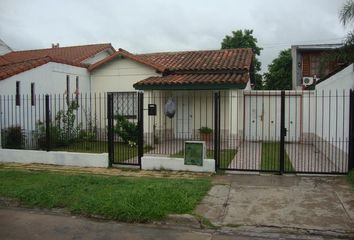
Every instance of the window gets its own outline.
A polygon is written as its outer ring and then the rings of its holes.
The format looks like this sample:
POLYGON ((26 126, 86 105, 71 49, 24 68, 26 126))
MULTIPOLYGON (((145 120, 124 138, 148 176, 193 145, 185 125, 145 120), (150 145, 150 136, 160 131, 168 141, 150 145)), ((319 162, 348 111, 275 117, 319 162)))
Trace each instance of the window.
POLYGON ((69 103, 70 99, 70 77, 68 74, 66 77, 66 91, 67 103, 69 103))
POLYGON ((34 106, 35 106, 35 100, 36 102, 35 95, 35 83, 31 83, 31 105, 34 106))
POLYGON ((114 93, 114 106, 116 106, 115 110, 115 114, 118 114, 124 116, 128 118, 135 118, 137 117, 138 109, 137 93, 135 92, 117 92, 119 93, 114 93))
POLYGON ((18 81, 16 81, 16 97, 15 95, 16 99, 16 106, 20 106, 20 82, 18 81))

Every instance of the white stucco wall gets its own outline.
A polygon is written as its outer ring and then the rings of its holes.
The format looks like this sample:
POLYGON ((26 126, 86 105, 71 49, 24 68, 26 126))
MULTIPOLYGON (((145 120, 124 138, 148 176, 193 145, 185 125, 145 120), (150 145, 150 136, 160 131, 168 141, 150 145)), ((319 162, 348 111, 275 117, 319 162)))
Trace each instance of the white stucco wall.
POLYGON ((160 170, 162 169, 176 171, 181 171, 202 172, 209 172, 214 173, 215 171, 215 160, 213 159, 204 159, 203 162, 203 166, 189 165, 185 165, 184 163, 184 159, 182 158, 175 158, 151 156, 143 156, 141 162, 141 168, 144 170, 160 170))
POLYGON ((354 64, 352 64, 347 67, 341 71, 320 83, 316 85, 316 90, 322 91, 323 90, 331 90, 332 88, 332 91, 336 89, 338 90, 342 90, 353 89, 354 87, 354 64))
POLYGON ((104 92, 127 91, 135 91, 133 84, 139 81, 152 76, 160 76, 160 74, 156 73, 156 70, 152 68, 125 58, 118 58, 117 58, 96 69, 91 72, 92 90, 94 92, 104 92))
POLYGON ((15 163, 26 163, 24 164, 33 163, 47 164, 62 165, 76 166, 85 167, 108 167, 108 153, 97 154, 83 153, 61 152, 47 152, 43 151, 23 150, 4 149, 0 149, 0 162, 15 163))
POLYGON ((79 76, 79 86, 80 92, 90 92, 90 78, 89 73, 86 68, 84 68, 58 63, 50 62, 36 68, 20 73, 3 80, 0 80, 0 95, 16 95, 16 81, 20 81, 20 94, 30 95, 31 91, 31 82, 35 83, 35 94, 63 94, 66 89, 66 76, 69 75, 70 77, 70 90, 72 94, 76 88, 76 76, 79 76))
MULTIPOLYGON (((76 87, 76 76, 79 76, 79 88, 80 94, 85 93, 90 91, 90 78, 87 69, 63 64, 51 62, 0 81, 0 130, 13 126, 21 126, 26 136, 26 141, 32 142, 33 134, 32 132, 38 122, 44 122, 45 118, 44 107, 44 94, 52 94, 52 102, 51 107, 52 119, 54 119, 58 111, 64 109, 66 85, 66 76, 70 75, 70 93, 74 94, 76 87), (20 81, 20 88, 21 102, 20 106, 16 106, 15 98, 17 81, 20 81), (31 83, 35 83, 35 88, 36 102, 34 106, 31 105, 31 83)), ((77 119, 80 124, 82 118, 84 123, 86 123, 85 112, 90 110, 84 98, 82 106, 83 110, 79 109, 77 119)))
POLYGON ((12 49, 4 42, 0 39, 0 56, 8 53, 12 51, 12 49))

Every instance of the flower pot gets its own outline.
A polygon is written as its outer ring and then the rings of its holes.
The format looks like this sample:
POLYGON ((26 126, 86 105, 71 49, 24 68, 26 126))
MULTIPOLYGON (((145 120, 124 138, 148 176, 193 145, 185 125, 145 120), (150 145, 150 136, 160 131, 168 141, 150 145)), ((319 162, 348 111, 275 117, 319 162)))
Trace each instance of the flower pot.
POLYGON ((207 142, 212 140, 212 133, 200 133, 200 140, 202 141, 206 141, 207 142))

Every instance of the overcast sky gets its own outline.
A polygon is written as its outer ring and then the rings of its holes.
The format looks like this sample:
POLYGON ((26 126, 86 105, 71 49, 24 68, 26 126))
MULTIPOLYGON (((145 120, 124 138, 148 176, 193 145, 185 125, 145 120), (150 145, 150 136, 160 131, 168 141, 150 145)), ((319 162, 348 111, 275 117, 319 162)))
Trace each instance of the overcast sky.
POLYGON ((137 53, 164 51, 219 49, 222 39, 233 30, 244 29, 253 29, 260 46, 264 48, 260 58, 264 69, 275 58, 280 50, 287 48, 294 44, 325 43, 340 43, 348 30, 339 23, 338 17, 339 9, 346 0, 197 0, 93 0, 0 0, 0 38, 15 50, 20 50, 51 47, 51 43, 58 43, 62 46, 110 42, 116 49, 121 48, 137 53))

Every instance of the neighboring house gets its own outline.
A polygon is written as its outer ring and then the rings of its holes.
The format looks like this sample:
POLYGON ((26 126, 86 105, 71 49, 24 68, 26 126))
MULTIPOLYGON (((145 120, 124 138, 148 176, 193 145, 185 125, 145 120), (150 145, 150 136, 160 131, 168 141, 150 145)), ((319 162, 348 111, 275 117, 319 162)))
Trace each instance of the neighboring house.
POLYGON ((339 91, 343 90, 354 89, 354 63, 348 63, 343 66, 325 77, 316 82, 316 90, 332 90, 334 95, 336 90, 339 91))
POLYGON ((32 95, 56 93, 57 94, 73 94, 81 92, 87 92, 91 91, 90 79, 90 75, 87 69, 90 65, 107 57, 116 51, 111 44, 98 44, 77 46, 65 47, 60 47, 57 45, 52 45, 52 48, 44 49, 21 51, 12 51, 1 42, 0 45, 0 70, 0 95, 32 95))
POLYGON ((319 80, 338 68, 338 64, 332 64, 326 67, 321 69, 321 60, 323 60, 324 54, 328 53, 343 46, 343 44, 315 44, 311 45, 298 45, 292 46, 292 82, 293 90, 298 90, 302 89, 307 86, 315 83, 316 79, 319 80))

